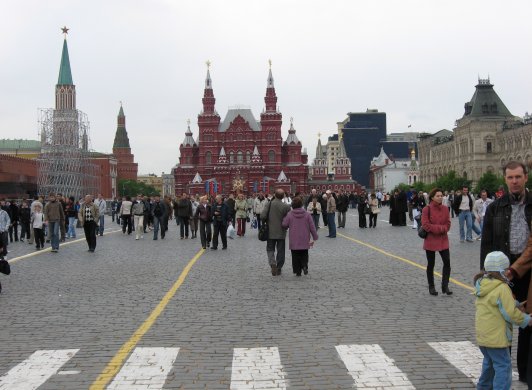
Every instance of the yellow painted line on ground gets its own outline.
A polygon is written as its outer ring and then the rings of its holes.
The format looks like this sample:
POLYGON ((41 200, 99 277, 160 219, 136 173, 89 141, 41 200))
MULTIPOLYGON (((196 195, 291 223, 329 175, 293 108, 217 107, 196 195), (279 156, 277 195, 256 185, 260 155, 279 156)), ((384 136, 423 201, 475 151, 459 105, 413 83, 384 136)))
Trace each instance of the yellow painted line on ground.
MULTIPOLYGON (((393 254, 382 249, 362 241, 353 238, 342 234, 337 233, 337 235, 354 242, 360 245, 362 245, 380 253, 392 258, 396 259, 413 266, 426 271, 426 267, 421 265, 415 261, 404 258, 393 254)), ((450 277, 450 282, 463 288, 470 291, 475 291, 474 287, 468 285, 460 281, 450 277)), ((433 273, 441 278, 443 274, 436 272, 433 273)))
MULTIPOLYGON (((7 261, 11 264, 21 260, 33 257, 44 253, 51 252, 51 246, 48 247, 48 248, 38 251, 33 252, 28 254, 16 257, 7 261)), ((62 243, 60 243, 60 248, 63 246, 74 244, 80 242, 84 242, 86 241, 84 237, 83 238, 72 240, 74 241, 69 241, 62 243)), ((121 228, 120 230, 116 230, 108 232, 104 232, 104 235, 110 234, 122 231, 121 228)))
POLYGON ((204 249, 201 249, 189 262, 184 269, 175 283, 165 295, 148 317, 134 333, 127 342, 123 344, 119 350, 104 369, 98 377, 92 384, 89 390, 103 390, 116 375, 123 365, 126 359, 144 335, 145 335, 165 309, 180 287, 183 283, 187 276, 193 266, 205 251, 204 249))

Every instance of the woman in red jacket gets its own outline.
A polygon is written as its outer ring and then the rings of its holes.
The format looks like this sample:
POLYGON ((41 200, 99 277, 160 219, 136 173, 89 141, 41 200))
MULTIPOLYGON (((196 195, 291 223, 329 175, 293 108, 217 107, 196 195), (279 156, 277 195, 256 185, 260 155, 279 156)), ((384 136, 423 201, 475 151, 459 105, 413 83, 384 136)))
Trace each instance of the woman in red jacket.
POLYGON ((441 189, 435 188, 430 191, 429 198, 429 205, 423 208, 421 221, 422 220, 423 229, 429 233, 424 241, 423 249, 426 251, 427 262, 428 262, 426 273, 429 286, 429 293, 432 295, 438 295, 434 285, 434 268, 436 251, 439 252, 443 262, 442 283, 442 292, 447 295, 453 294, 448 287, 451 269, 448 234, 451 224, 448 208, 442 204, 443 200, 443 193, 441 189))

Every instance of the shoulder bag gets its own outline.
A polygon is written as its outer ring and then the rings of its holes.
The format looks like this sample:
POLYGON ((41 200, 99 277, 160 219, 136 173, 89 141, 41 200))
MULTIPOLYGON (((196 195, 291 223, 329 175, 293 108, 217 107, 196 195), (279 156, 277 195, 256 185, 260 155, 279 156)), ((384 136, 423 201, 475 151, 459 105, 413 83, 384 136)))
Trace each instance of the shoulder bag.
MULTIPOLYGON (((420 213, 417 217, 416 215, 416 219, 418 226, 417 231, 418 229, 418 236, 423 239, 426 239, 427 235, 428 237, 428 233, 423 227, 421 221, 421 215, 420 213)), ((428 207, 428 217, 430 223, 430 206, 426 206, 428 207)))
POLYGON ((269 225, 268 227, 269 216, 271 208, 271 203, 273 200, 269 202, 268 207, 267 217, 265 221, 263 221, 260 228, 258 232, 258 237, 260 241, 267 241, 269 236, 269 225))
POLYGON ((2 273, 6 275, 9 275, 11 271, 10 269, 10 265, 8 261, 6 260, 0 260, 0 273, 2 273))

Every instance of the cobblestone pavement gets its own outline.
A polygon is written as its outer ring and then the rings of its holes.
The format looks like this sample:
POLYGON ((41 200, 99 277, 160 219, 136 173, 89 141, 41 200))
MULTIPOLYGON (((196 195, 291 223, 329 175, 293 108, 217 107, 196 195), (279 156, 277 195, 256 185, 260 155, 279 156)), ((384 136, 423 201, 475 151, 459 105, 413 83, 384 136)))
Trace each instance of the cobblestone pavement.
MULTIPOLYGON (((326 238, 327 229, 319 229, 320 238, 310 253, 309 276, 297 277, 291 273, 291 255, 288 249, 282 276, 272 277, 267 262, 264 244, 256 239, 256 230, 248 230, 246 237, 229 240, 229 250, 201 251, 199 239, 179 240, 173 220, 165 240, 153 241, 150 233, 140 240, 117 231, 117 225, 106 220, 106 235, 98 238, 96 253, 89 253, 84 239, 63 245, 57 254, 43 251, 25 258, 19 258, 34 251, 27 243, 15 243, 10 246, 11 277, 0 276, 3 288, 0 300, 0 389, 99 389, 264 389, 472 389, 480 370, 480 358, 474 335, 474 299, 469 289, 479 264, 479 242, 459 244, 457 219, 452 219, 451 240, 452 277, 461 284, 451 284, 453 296, 429 296, 424 270, 409 262, 426 265, 421 241, 410 227, 392 227, 386 222, 388 209, 383 209, 376 229, 358 229, 357 211, 349 211, 346 229, 339 229, 337 239, 326 238), (189 262, 196 256, 196 261, 191 267, 189 262)), ((441 261, 437 260, 437 270, 441 270, 441 261)))

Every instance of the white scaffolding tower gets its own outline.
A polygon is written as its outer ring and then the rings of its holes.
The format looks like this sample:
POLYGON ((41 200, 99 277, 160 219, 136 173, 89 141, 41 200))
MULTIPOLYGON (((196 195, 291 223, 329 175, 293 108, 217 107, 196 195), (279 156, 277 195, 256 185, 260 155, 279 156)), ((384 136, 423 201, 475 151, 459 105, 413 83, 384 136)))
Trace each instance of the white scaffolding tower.
POLYGON ((62 110, 46 109, 40 109, 39 122, 41 145, 41 154, 38 160, 38 194, 46 196, 50 193, 60 193, 64 196, 73 196, 77 199, 87 194, 96 194, 99 187, 99 175, 97 175, 97 166, 91 163, 89 148, 89 124, 87 115, 78 110, 66 109, 62 110))

